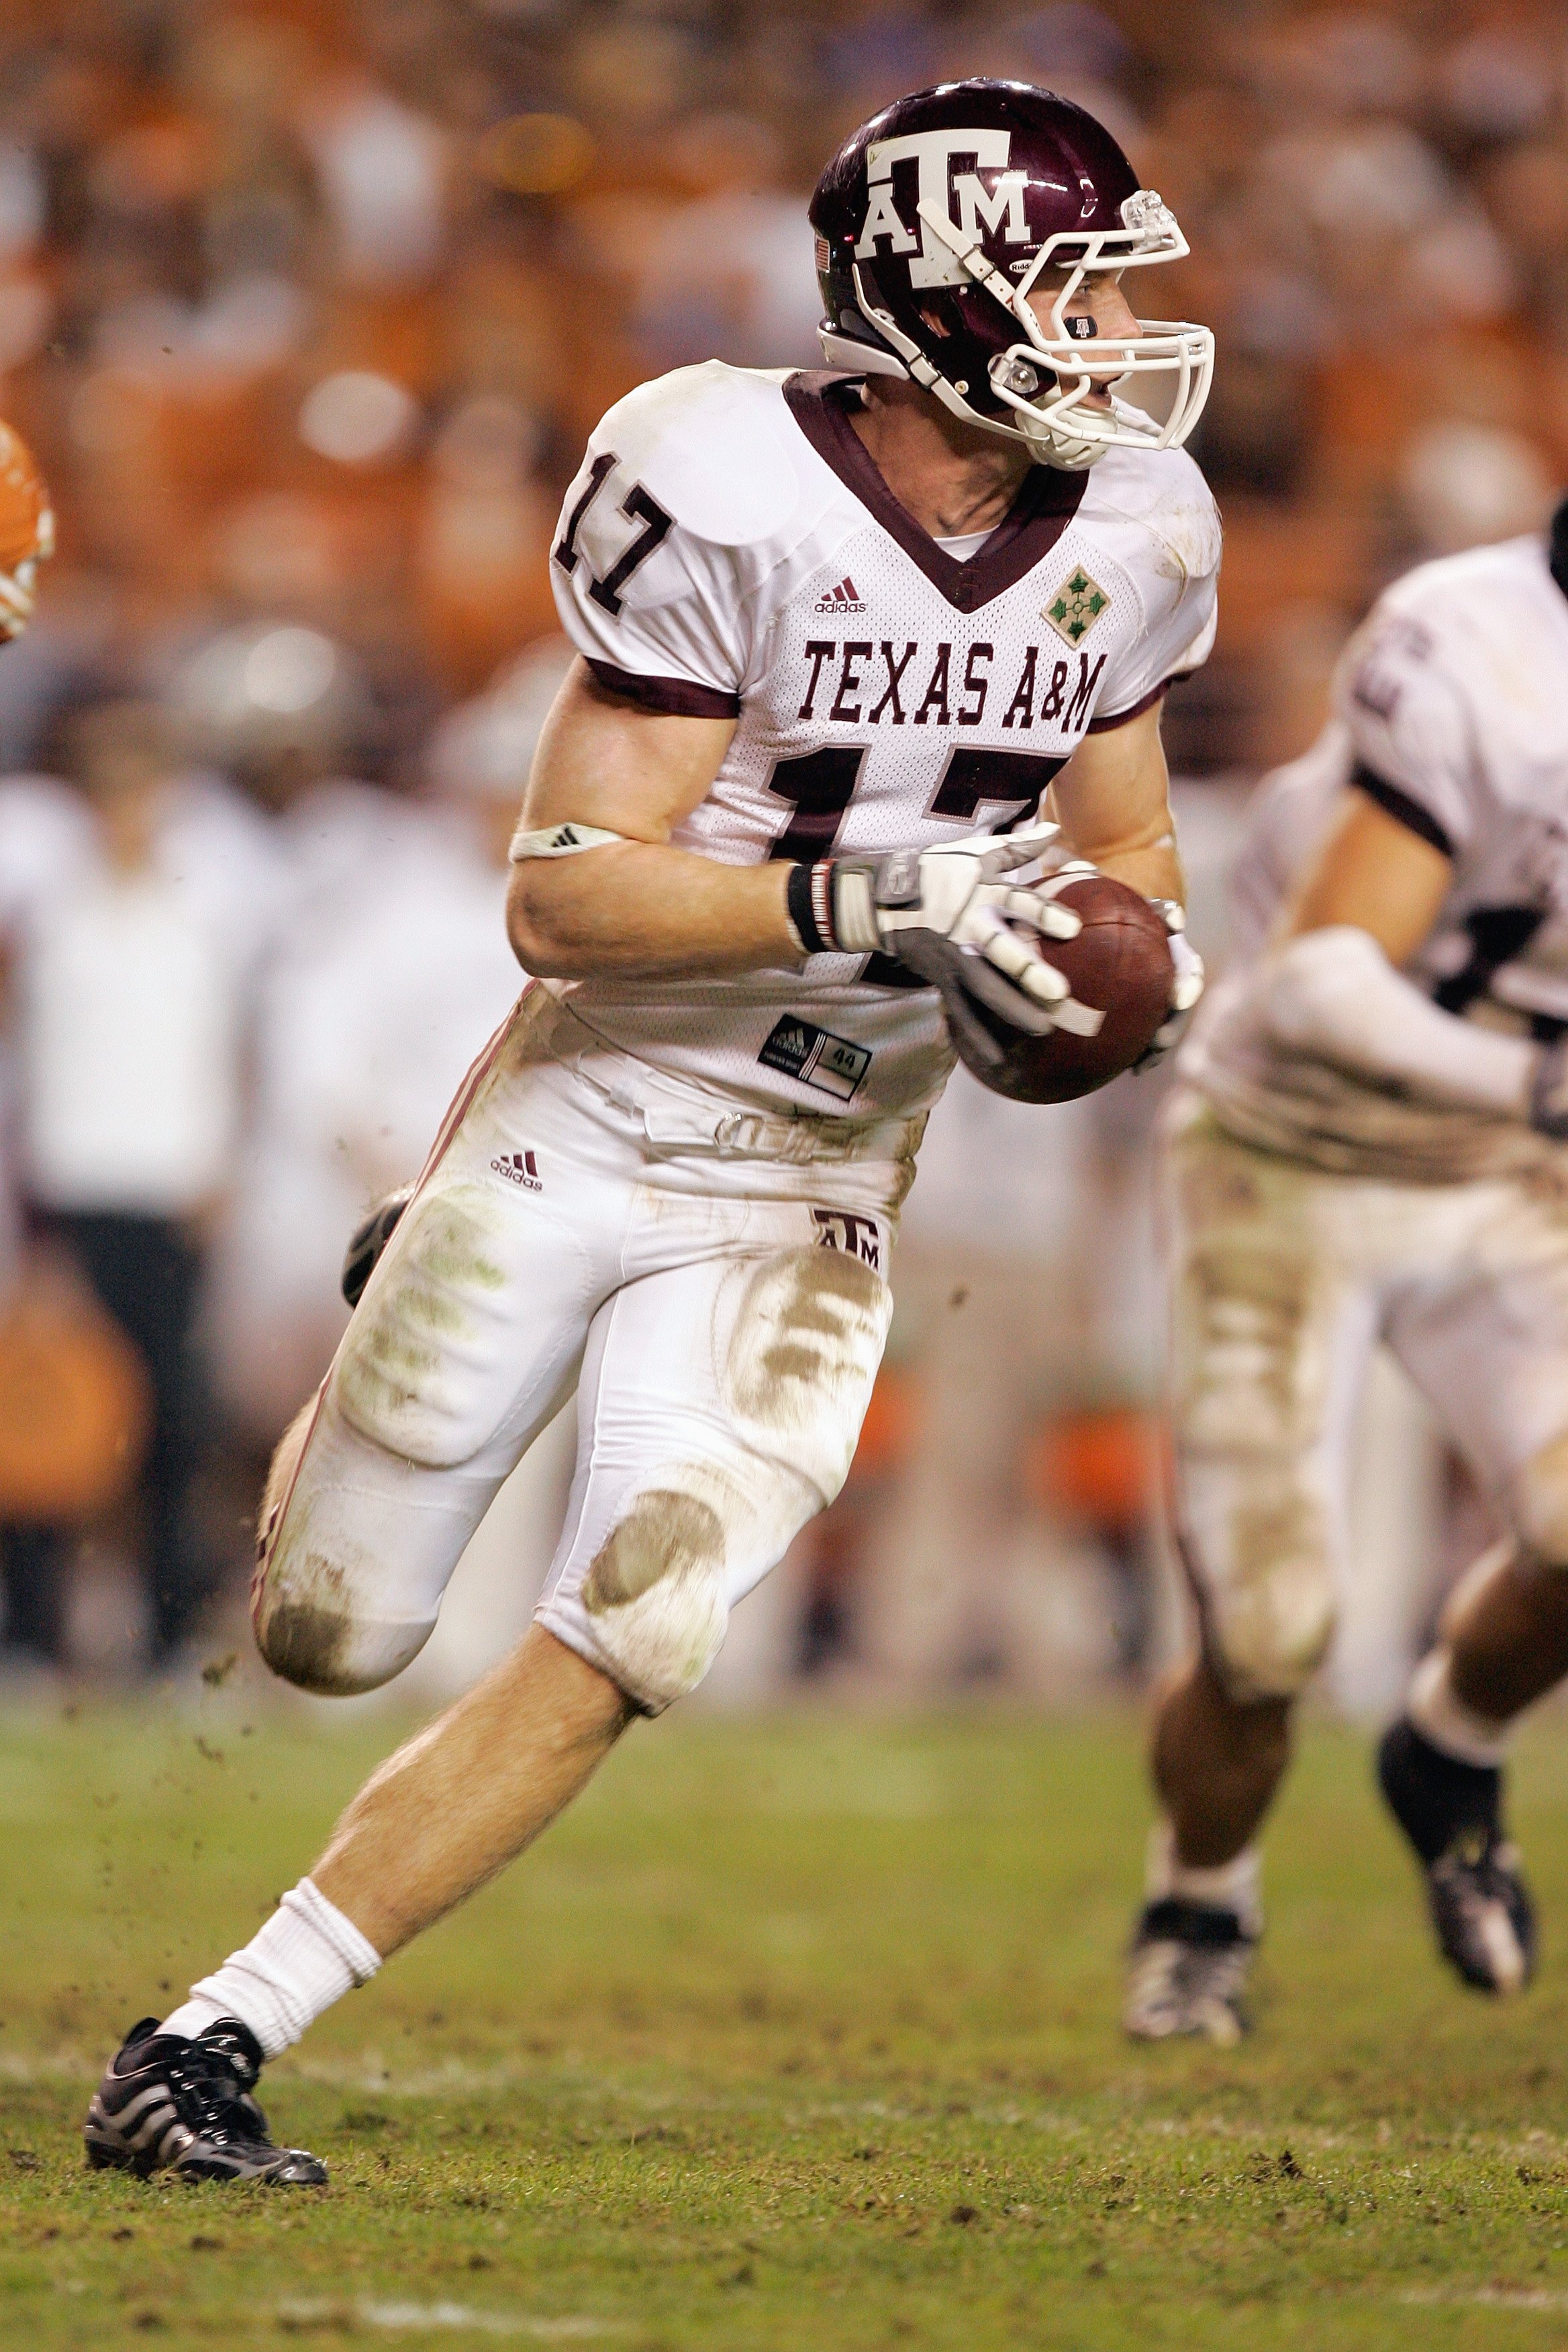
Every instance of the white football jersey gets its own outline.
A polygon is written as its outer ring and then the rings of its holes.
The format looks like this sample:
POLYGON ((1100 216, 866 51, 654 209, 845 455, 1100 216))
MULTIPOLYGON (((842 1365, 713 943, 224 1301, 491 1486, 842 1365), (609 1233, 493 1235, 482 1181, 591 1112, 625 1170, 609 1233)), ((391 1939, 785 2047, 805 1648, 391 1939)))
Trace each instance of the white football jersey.
POLYGON ((1446 1011, 1520 1034, 1553 1038, 1568 1027, 1568 599, 1551 574, 1544 542, 1534 535, 1421 565, 1385 592, 1348 649, 1335 685, 1335 717, 1313 751, 1265 783, 1253 811, 1234 881, 1244 955, 1205 1004, 1177 1066, 1207 1096, 1231 1131, 1331 1169, 1438 1181, 1499 1171, 1539 1159, 1550 1149, 1520 1122, 1424 1104, 1275 1047, 1247 1016, 1248 971, 1285 899, 1323 839, 1347 789, 1361 790, 1453 859, 1451 885, 1432 931, 1405 971, 1446 1011))
MULTIPOLYGON (((1034 467, 1012 512, 967 562, 943 551, 893 499, 849 423, 855 378, 752 372, 710 362, 641 386, 605 416, 566 499, 552 569, 563 627, 605 685, 653 710, 737 719, 737 730, 710 793, 672 835, 676 845, 731 865, 926 845, 1026 821, 1087 731, 1122 723, 1204 659, 1212 642, 1220 534, 1212 496, 1184 453, 1111 450, 1088 474, 1034 467)), ((778 1105, 858 1118, 908 1112, 935 1099, 952 1063, 937 994, 885 958, 821 954, 792 968, 710 980, 595 979, 557 987, 581 1019, 612 1045, 657 1066, 778 1105)))

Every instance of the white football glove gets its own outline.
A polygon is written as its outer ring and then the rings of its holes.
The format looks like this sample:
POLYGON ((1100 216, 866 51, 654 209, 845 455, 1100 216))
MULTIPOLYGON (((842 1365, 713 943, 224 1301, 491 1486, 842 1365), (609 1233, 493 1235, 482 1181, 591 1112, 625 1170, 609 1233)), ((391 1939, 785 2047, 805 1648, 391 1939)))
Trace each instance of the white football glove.
POLYGON ((837 857, 796 868, 791 877, 790 912, 807 951, 883 952, 951 994, 955 988, 976 998, 1013 1026, 1038 1035, 1072 1024, 1077 1008, 1067 979, 1015 925, 1042 940, 1070 940, 1082 929, 1079 917, 1053 895, 1071 875, 1066 868, 1047 882, 1025 886, 1005 878, 1042 858, 1059 840, 1059 827, 1046 823, 1009 835, 977 834, 931 848, 837 857))
POLYGON ((1204 992, 1206 978, 1203 960, 1185 937, 1185 913, 1180 903, 1173 900, 1151 900, 1165 923, 1173 971, 1170 1008, 1166 1018, 1148 1047, 1133 1067, 1141 1073, 1160 1060, 1179 1042, 1204 992))

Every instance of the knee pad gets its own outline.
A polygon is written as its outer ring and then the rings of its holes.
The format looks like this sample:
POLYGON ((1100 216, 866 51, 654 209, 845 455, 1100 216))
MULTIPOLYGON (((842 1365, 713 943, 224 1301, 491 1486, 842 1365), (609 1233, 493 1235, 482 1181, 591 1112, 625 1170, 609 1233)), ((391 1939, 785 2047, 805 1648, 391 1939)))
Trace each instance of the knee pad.
POLYGON ((435 1620, 416 1624, 375 1620, 334 1604, 330 1562, 311 1560, 311 1577, 304 1591, 268 1583, 253 1612, 256 1643, 273 1674, 301 1689, 324 1697, 358 1696, 384 1685, 408 1665, 427 1640, 435 1620))
POLYGON ((641 1707, 655 1714, 697 1687, 708 1672, 722 1643, 728 1623, 727 1569, 730 1538, 721 1499, 670 1488, 647 1490, 634 1499, 598 1549, 583 1583, 582 1604, 590 1623, 596 1662, 641 1707))
POLYGON ((1509 1488, 1510 1515, 1522 1548, 1542 1563, 1568 1569, 1568 1435, 1561 1436, 1542 1448, 1515 1473, 1509 1488))
POLYGON ((323 1496, 300 1497, 295 1485, 303 1454, 321 1406, 315 1399, 292 1423, 275 1452, 261 1509, 250 1612, 258 1648, 272 1672, 299 1687, 324 1696, 352 1696, 377 1687, 398 1674, 421 1649, 436 1622, 384 1621, 363 1610, 356 1586, 353 1549, 333 1538, 325 1521, 332 1515, 323 1496))
POLYGON ((1336 1609, 1328 1529, 1321 1504, 1278 1465, 1257 1464, 1239 1475, 1232 1465, 1221 1475, 1189 1469, 1184 1478, 1182 1550, 1200 1603, 1207 1654, 1228 1693, 1238 1703, 1298 1696, 1322 1663, 1335 1631, 1336 1609))

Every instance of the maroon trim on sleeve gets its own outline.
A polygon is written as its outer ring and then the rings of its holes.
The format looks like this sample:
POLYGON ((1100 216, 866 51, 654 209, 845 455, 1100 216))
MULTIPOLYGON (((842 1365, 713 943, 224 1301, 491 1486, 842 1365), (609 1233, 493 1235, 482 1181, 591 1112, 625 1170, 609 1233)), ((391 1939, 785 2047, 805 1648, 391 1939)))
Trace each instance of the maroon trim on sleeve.
POLYGON ((1132 705, 1113 714, 1099 715, 1090 719, 1085 731, 1089 733, 1113 730, 1134 719, 1161 700, 1183 674, 1177 674, 1164 679, 1132 705))
POLYGON ((1363 762, 1356 762, 1350 780, 1352 786, 1375 802, 1384 812, 1452 861, 1456 854, 1452 838, 1437 820, 1407 793, 1386 780, 1363 762))
POLYGON ((739 717, 742 706, 740 696, 689 681, 629 672, 594 657, 585 657, 595 681, 605 691, 650 712, 699 718, 731 719, 739 717))
POLYGON ((894 496, 850 424, 845 403, 861 379, 820 372, 800 372, 789 378, 783 389, 791 414, 812 447, 957 611, 973 613, 1025 578, 1055 545, 1078 510, 1087 485, 1087 473, 1069 473, 1038 464, 1029 467, 1010 511, 973 556, 962 562, 944 551, 894 496))

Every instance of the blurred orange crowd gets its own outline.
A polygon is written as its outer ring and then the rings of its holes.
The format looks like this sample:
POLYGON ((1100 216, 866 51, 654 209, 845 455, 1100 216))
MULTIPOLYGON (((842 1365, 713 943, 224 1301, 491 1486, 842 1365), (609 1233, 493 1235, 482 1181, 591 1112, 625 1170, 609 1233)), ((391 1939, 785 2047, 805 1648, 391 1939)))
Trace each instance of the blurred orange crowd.
POLYGON ((1102 113, 1179 213, 1194 249, 1168 302, 1216 326, 1222 362, 1200 449, 1226 507, 1230 548, 1219 660, 1172 714, 1177 755, 1198 770, 1270 758, 1309 732, 1326 659, 1379 579, 1415 555, 1531 521, 1568 465, 1568 36, 1550 0, 1347 11, 1061 0, 1043 7, 720 0, 11 0, 0 35, 0 406, 35 442, 55 484, 63 534, 49 604, 138 661, 250 614, 294 617, 347 642, 368 667, 394 751, 441 699, 478 688, 505 656, 553 625, 545 563, 559 493, 598 414, 641 376, 694 358, 812 364, 816 299, 801 200, 837 137, 896 91, 948 73, 1012 73, 1068 91, 1102 113))

